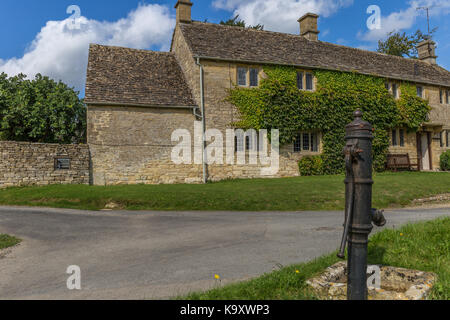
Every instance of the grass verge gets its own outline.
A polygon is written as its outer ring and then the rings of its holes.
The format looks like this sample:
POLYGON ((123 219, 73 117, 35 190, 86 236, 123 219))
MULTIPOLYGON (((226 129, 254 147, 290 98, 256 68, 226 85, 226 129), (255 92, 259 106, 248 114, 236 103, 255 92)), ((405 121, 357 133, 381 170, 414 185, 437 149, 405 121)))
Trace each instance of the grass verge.
MULTIPOLYGON (((239 180, 225 181, 203 185, 129 185, 113 186, 57 185, 38 187, 8 188, 0 191, 0 205, 18 205, 97 210, 102 209, 110 202, 116 203, 120 209, 135 210, 191 210, 264 211, 342 210, 344 206, 344 176, 331 176, 299 177, 294 178, 239 180)), ((374 174, 373 205, 378 208, 399 207, 410 204, 412 200, 447 193, 450 187, 450 173, 403 172, 374 174)))
POLYGON ((0 250, 3 249, 16 245, 22 241, 20 239, 4 234, 0 234, 0 250))
MULTIPOLYGON (((398 230, 388 229, 374 235, 370 238, 368 264, 379 264, 432 272, 438 274, 438 280, 430 297, 431 299, 450 300, 450 218, 444 218, 428 222, 407 225, 398 230)), ((316 299, 313 293, 308 290, 306 280, 320 273, 327 267, 339 261, 336 252, 307 263, 290 266, 248 281, 229 285, 201 293, 193 293, 181 299, 200 300, 303 300, 316 299)))

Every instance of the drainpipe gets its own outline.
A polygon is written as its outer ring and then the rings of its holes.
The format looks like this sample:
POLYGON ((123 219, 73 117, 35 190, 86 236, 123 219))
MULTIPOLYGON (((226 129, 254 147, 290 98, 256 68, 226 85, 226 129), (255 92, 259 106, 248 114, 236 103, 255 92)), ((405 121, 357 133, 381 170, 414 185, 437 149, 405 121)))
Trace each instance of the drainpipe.
POLYGON ((206 145, 206 138, 205 134, 206 130, 205 107, 204 102, 204 83, 203 70, 203 66, 200 62, 200 58, 198 57, 197 56, 196 63, 200 68, 200 100, 201 108, 202 130, 202 156, 203 178, 203 183, 207 183, 206 157, 206 151, 205 153, 206 145))

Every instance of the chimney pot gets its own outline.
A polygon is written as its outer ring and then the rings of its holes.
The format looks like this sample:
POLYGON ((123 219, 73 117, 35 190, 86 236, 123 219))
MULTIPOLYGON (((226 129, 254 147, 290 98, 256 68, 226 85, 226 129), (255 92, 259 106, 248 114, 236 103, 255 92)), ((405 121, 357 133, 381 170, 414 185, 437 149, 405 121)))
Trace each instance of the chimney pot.
POLYGON ((312 13, 307 13, 298 20, 298 21, 300 25, 300 35, 308 39, 313 41, 317 41, 318 39, 318 35, 320 32, 318 29, 318 21, 319 15, 312 13))
POLYGON ((425 40, 418 44, 417 48, 419 57, 419 61, 420 60, 433 65, 436 65, 437 63, 436 61, 437 57, 435 53, 435 42, 431 40, 425 40))
POLYGON ((177 24, 181 22, 182 23, 190 23, 192 22, 191 15, 191 8, 193 4, 190 0, 178 0, 178 1, 175 6, 176 12, 176 20, 177 24))

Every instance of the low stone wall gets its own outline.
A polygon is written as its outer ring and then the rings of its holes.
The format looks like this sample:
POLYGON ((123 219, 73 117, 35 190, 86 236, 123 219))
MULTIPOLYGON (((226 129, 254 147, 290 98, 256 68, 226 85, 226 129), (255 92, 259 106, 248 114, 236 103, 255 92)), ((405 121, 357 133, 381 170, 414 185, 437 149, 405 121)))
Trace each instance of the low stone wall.
POLYGON ((50 144, 19 142, 0 141, 0 188, 16 186, 44 185, 55 184, 89 184, 90 180, 90 162, 89 147, 86 145, 70 145, 50 144))

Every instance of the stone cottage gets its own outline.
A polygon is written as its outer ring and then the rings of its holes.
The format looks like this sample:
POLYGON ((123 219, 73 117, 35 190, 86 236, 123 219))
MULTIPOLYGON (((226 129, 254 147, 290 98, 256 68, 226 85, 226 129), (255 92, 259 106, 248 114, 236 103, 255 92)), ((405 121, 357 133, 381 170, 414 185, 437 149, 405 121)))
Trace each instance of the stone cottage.
MULTIPOLYGON (((401 127, 391 132, 391 153, 408 153, 412 159, 419 159, 421 170, 434 170, 438 168, 440 154, 450 148, 450 72, 437 65, 434 44, 431 40, 419 44, 419 60, 401 58, 319 41, 318 15, 307 14, 299 19, 300 31, 298 35, 256 30, 195 21, 191 19, 192 3, 188 0, 179 0, 176 4, 176 24, 169 53, 96 45, 90 46, 86 88, 86 102, 88 106, 88 139, 92 160, 93 183, 97 185, 151 183, 200 183, 205 176, 210 180, 261 176, 261 164, 238 165, 208 165, 205 170, 202 164, 176 164, 171 161, 171 153, 177 142, 172 141, 171 136, 175 129, 186 129, 194 135, 194 123, 204 123, 202 130, 213 128, 224 131, 240 118, 236 107, 225 100, 229 89, 235 86, 257 87, 264 74, 262 70, 264 65, 285 65, 297 68, 300 76, 299 90, 315 90, 316 82, 312 71, 316 69, 334 70, 380 76, 385 78, 389 89, 394 96, 400 95, 398 87, 402 80, 417 84, 417 94, 429 100, 433 109, 427 122, 418 133, 409 133, 401 127)), ((280 167, 276 177, 299 175, 297 162, 303 155, 321 154, 321 132, 300 132, 296 143, 282 146, 280 152, 280 167)))

